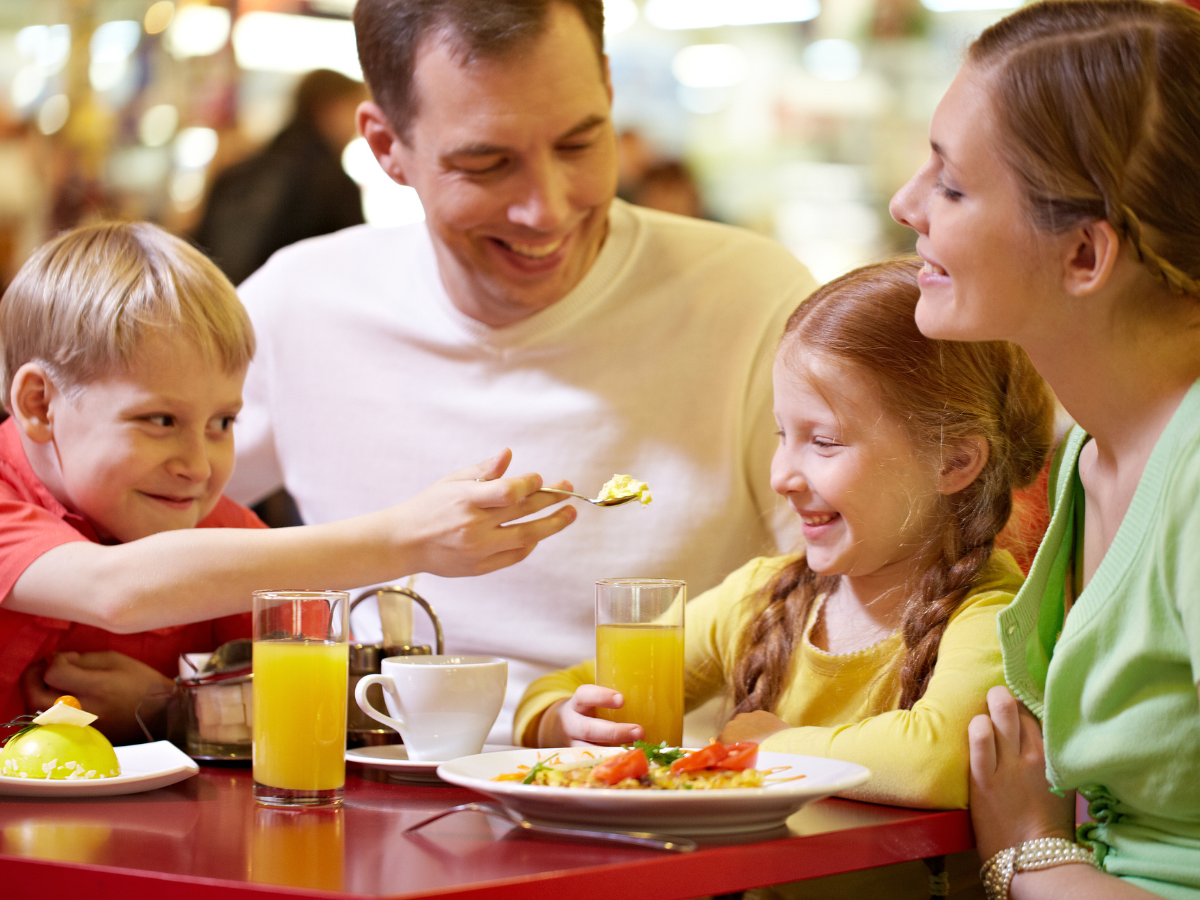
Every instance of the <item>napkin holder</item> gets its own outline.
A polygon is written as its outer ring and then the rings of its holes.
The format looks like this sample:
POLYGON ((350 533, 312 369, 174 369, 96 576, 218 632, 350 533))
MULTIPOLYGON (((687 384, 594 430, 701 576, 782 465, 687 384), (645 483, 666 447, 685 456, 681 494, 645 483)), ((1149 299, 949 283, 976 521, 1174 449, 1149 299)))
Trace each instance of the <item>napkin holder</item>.
MULTIPOLYGON (((384 641, 377 643, 359 643, 351 641, 349 645, 349 665, 347 719, 347 748, 402 743, 400 736, 396 731, 382 726, 363 712, 355 700, 355 690, 359 681, 367 675, 381 673, 382 659, 395 656, 430 655, 431 649, 428 645, 394 644, 384 641)), ((386 586, 365 591, 353 600, 350 607, 351 614, 358 603, 375 596, 382 602, 388 595, 405 597, 424 609, 434 628, 437 655, 444 654, 444 637, 441 623, 430 604, 420 595, 408 588, 397 586, 386 586)), ((376 684, 368 688, 367 697, 376 708, 384 708, 382 686, 376 684)))

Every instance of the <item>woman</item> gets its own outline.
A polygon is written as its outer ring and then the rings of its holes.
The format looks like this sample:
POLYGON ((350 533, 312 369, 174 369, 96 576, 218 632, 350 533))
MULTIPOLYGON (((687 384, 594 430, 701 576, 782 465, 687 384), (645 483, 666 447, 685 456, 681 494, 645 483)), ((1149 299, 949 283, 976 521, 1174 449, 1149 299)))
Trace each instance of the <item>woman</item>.
POLYGON ((989 714, 970 723, 972 816, 990 895, 1023 898, 1200 896, 1200 511, 1200 247, 1200 14, 1174 4, 1122 0, 1040 4, 1023 9, 982 34, 933 117, 930 160, 892 200, 893 216, 919 233, 917 249, 926 262, 916 317, 923 334, 942 339, 1012 341, 1024 348, 1077 423, 1060 452, 1050 484, 1053 520, 1025 587, 999 621, 1008 687, 989 693, 989 714), (1081 844, 1072 843, 1073 789, 1087 798, 1094 822, 1080 828, 1081 844))

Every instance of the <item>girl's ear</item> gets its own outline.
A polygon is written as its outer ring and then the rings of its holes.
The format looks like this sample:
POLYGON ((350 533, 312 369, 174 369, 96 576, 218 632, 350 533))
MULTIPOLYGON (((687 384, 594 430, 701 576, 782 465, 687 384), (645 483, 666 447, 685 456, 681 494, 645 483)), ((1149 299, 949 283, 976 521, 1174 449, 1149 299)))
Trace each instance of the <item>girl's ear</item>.
POLYGON ((21 430, 33 441, 41 444, 48 443, 52 437, 51 401, 56 393, 56 387, 42 366, 34 361, 21 366, 14 375, 9 398, 13 416, 21 430))
POLYGON ((988 459, 990 450, 987 440, 981 435, 973 435, 965 439, 945 458, 938 479, 938 493, 945 495, 951 495, 963 490, 975 481, 988 459))
POLYGON ((1076 296, 1086 296, 1100 289, 1108 280, 1120 254, 1120 239, 1112 225, 1106 220, 1100 219, 1079 227, 1071 233, 1072 240, 1067 249, 1064 274, 1064 286, 1069 294, 1076 296))

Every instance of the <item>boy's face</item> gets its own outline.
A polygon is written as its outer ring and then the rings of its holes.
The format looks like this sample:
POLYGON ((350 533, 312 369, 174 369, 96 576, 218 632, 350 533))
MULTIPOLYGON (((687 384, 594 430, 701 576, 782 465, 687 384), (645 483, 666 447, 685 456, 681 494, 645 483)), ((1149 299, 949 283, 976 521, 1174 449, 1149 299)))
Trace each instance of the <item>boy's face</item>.
POLYGON ((192 528, 213 510, 232 472, 234 459, 232 421, 241 408, 245 370, 227 374, 184 339, 151 335, 129 371, 91 380, 71 400, 56 392, 49 411, 54 445, 60 470, 56 493, 68 507, 88 518, 103 538, 126 542, 164 531, 192 528))

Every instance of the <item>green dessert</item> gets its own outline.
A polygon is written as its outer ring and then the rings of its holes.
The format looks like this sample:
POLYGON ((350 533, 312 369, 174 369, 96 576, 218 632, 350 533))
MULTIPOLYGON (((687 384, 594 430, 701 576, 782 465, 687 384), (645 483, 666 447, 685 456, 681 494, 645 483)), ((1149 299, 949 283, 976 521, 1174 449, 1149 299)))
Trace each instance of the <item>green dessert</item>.
POLYGON ((0 752, 0 776, 58 780, 91 779, 114 777, 120 774, 120 766, 112 746, 106 737, 87 723, 97 718, 82 711, 68 699, 60 698, 51 709, 35 718, 32 723, 9 739, 0 752))

